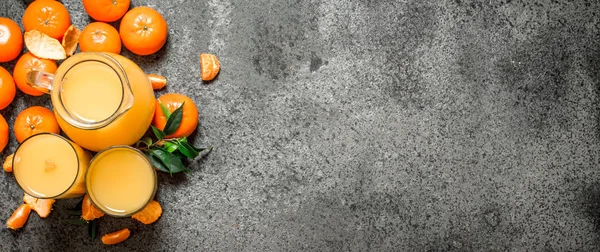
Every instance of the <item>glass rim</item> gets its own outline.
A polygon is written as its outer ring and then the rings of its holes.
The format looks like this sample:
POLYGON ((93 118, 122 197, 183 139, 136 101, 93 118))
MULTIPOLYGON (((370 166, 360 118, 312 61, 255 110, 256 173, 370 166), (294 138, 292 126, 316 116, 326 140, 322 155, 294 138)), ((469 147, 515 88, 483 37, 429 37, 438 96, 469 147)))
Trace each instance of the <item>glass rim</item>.
POLYGON ((69 191, 74 185, 79 175, 80 169, 80 159, 74 146, 74 143, 65 137, 58 134, 47 132, 39 133, 28 137, 22 142, 19 145, 15 151, 11 164, 13 168, 13 173, 16 181, 19 186, 26 193, 31 196, 40 199, 54 199, 59 197, 63 195, 69 191), (70 185, 62 192, 56 195, 52 196, 47 196, 41 197, 34 195, 24 188, 19 180, 16 172, 15 160, 16 155, 21 148, 25 143, 31 139, 36 137, 48 135, 57 137, 62 140, 66 142, 70 146, 74 153, 76 158, 77 169, 74 178, 70 185))
POLYGON ((133 147, 126 145, 114 145, 116 146, 111 146, 97 152, 91 160, 86 171, 85 178, 86 184, 85 186, 86 192, 92 204, 104 213, 110 216, 119 218, 124 217, 130 217, 135 214, 143 210, 154 198, 157 190, 158 184, 158 177, 155 169, 146 155, 141 151, 133 147), (153 188, 149 198, 140 208, 125 214, 121 214, 113 212, 109 213, 103 208, 98 205, 94 199, 93 194, 90 193, 88 176, 93 166, 93 162, 103 154, 114 149, 127 149, 132 151, 141 156, 147 164, 149 168, 152 172, 153 182, 153 188))

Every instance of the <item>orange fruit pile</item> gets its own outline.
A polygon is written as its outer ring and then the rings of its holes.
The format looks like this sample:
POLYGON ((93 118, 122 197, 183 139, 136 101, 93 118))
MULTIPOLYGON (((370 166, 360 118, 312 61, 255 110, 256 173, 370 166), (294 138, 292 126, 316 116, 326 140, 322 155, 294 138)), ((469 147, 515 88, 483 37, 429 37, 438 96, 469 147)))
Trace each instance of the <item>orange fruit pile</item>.
MULTIPOLYGON (((168 33, 168 26, 163 16, 157 11, 149 7, 141 6, 130 9, 131 0, 81 0, 85 11, 95 21, 88 24, 81 30, 71 23, 70 11, 59 1, 51 0, 35 0, 26 7, 21 20, 23 31, 15 21, 4 17, 0 17, 0 63, 16 60, 12 73, 0 66, 0 110, 8 108, 15 98, 18 89, 24 94, 32 96, 41 96, 49 91, 45 89, 32 87, 28 82, 28 76, 32 71, 54 74, 58 67, 56 62, 72 56, 79 46, 80 52, 106 52, 120 54, 123 46, 132 53, 142 56, 156 53, 166 44, 168 33), (118 29, 107 22, 120 21, 118 29), (26 53, 21 54, 24 48, 26 53)), ((195 131, 198 124, 198 110, 193 100, 183 94, 166 94, 157 99, 153 125, 162 130, 167 122, 168 116, 164 114, 164 107, 171 113, 182 106, 182 118, 179 128, 166 138, 187 137, 195 131)), ((39 106, 32 106, 20 112, 16 118, 13 127, 15 138, 19 143, 36 134, 43 133, 60 134, 60 128, 53 112, 47 108, 39 106)), ((25 193, 24 202, 7 221, 7 226, 13 230, 23 227, 32 209, 44 218, 50 214, 54 200, 33 198, 25 193)), ((200 59, 202 80, 209 81, 216 77, 220 69, 220 64, 215 55, 202 54, 200 59)), ((162 208, 158 202, 153 200, 142 210, 131 217, 145 224, 150 224, 158 220, 162 214, 162 208)), ((83 199, 81 219, 88 221, 101 217, 105 214, 94 206, 86 194, 83 199)), ((102 236, 102 242, 106 244, 115 244, 125 240, 131 235, 128 228, 102 236)), ((9 125, 0 113, 0 153, 9 142, 9 125)), ((147 75, 154 90, 162 89, 167 83, 166 78, 158 75, 147 75)), ((3 163, 3 169, 7 172, 12 172, 12 154, 3 163)))
MULTIPOLYGON (((71 23, 71 17, 69 11, 60 1, 50 0, 35 0, 25 8, 21 21, 24 32, 15 21, 5 17, 0 17, 0 47, 2 51, 0 55, 0 62, 7 62, 17 60, 11 74, 7 69, 0 67, 0 110, 4 109, 10 105, 16 96, 16 88, 27 95, 36 96, 42 96, 47 90, 38 89, 31 86, 27 83, 28 74, 33 71, 47 72, 53 75, 58 67, 55 60, 61 60, 74 54, 78 45, 81 52, 109 52, 119 54, 123 45, 133 53, 141 55, 148 55, 156 52, 165 45, 167 37, 167 23, 160 13, 149 7, 137 7, 130 10, 130 0, 82 0, 84 8, 88 15, 97 21, 89 24, 81 31, 71 23), (121 19, 119 30, 105 22, 113 22, 121 19), (24 48, 28 50, 21 54, 24 48)), ((16 120, 14 131, 18 142, 22 142, 26 138, 36 133, 45 132, 59 133, 60 130, 51 111, 36 107, 27 110, 26 115, 22 113, 16 120)), ((4 149, 9 139, 6 120, 0 114, 0 152, 4 149)), ((151 83, 156 89, 163 88, 167 83, 163 76, 153 76, 151 83)))

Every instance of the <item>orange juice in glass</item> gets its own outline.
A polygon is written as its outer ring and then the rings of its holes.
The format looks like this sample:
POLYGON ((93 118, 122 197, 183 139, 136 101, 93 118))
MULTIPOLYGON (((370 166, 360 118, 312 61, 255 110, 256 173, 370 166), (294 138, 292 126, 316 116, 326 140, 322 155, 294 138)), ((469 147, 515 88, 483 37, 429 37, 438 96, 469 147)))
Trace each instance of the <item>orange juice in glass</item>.
POLYGON ((157 183, 156 172, 145 155, 137 149, 127 146, 114 146, 101 151, 92 160, 86 175, 86 186, 87 192, 91 200, 100 210, 109 215, 117 217, 125 217, 130 216, 143 209, 153 198, 156 191, 157 183))
POLYGON ((55 199, 79 197, 85 194, 85 183, 84 181, 87 168, 91 158, 90 154, 79 146, 61 136, 49 133, 40 133, 32 136, 26 139, 18 148, 14 154, 13 161, 13 172, 16 180, 20 187, 28 194, 37 198, 51 198, 55 199))
POLYGON ((155 103, 154 93, 146 74, 132 61, 120 55, 109 53, 83 52, 70 57, 61 64, 54 75, 48 73, 33 71, 28 74, 28 84, 51 95, 52 102, 57 120, 62 130, 72 141, 89 150, 99 151, 113 145, 132 145, 144 135, 150 124, 153 116, 155 103))

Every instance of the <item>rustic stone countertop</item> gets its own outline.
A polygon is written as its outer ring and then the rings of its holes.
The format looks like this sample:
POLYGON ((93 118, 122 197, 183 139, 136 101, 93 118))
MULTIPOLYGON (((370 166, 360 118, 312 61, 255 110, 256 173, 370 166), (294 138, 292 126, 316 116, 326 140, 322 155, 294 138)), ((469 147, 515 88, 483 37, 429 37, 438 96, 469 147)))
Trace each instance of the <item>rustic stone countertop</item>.
MULTIPOLYGON (((158 222, 147 226, 130 219, 101 218, 98 222, 98 235, 126 227, 134 228, 128 241, 109 247, 89 238, 86 227, 64 223, 66 209, 73 206, 78 200, 60 200, 47 220, 32 214, 24 228, 17 232, 0 228, 0 251, 192 251, 600 251, 600 1, 499 0, 495 1, 467 0, 418 1, 374 0, 277 0, 132 1, 132 6, 149 5, 164 15, 169 25, 168 43, 157 53, 143 58, 124 50, 122 54, 137 62, 146 72, 164 75, 170 83, 162 93, 183 93, 195 100, 200 113, 198 130, 192 141, 215 147, 211 154, 190 163, 191 174, 160 175, 157 197, 165 212, 158 222), (198 54, 207 52, 217 55, 223 67, 219 76, 210 84, 201 83, 198 54)), ((0 172, 0 220, 2 224, 21 203, 23 193, 10 173, 0 172)), ((14 103, 0 112, 12 126, 16 115, 27 106, 39 105, 52 108, 48 96, 31 97, 18 92, 14 103)), ((0 15, 20 21, 29 0, 1 0, 0 15)), ((92 20, 84 11, 80 0, 63 0, 75 25, 81 29, 92 20)), ((4 158, 18 147, 11 131, 11 142, 0 156, 4 158)), ((12 72, 15 61, 0 64, 12 72)))

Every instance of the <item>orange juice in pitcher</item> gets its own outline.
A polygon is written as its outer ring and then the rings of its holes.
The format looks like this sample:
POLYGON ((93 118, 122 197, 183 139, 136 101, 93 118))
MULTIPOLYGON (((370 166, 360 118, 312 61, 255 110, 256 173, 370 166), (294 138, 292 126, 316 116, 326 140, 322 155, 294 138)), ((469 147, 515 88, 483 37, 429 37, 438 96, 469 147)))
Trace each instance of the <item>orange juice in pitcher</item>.
POLYGON ((28 75, 28 83, 37 89, 50 93, 57 120, 64 133, 74 142, 89 150, 96 151, 117 145, 132 145, 144 135, 152 120, 155 103, 154 93, 146 74, 132 61, 120 55, 109 53, 84 52, 74 55, 63 62, 54 75, 42 72, 34 71, 28 75))

